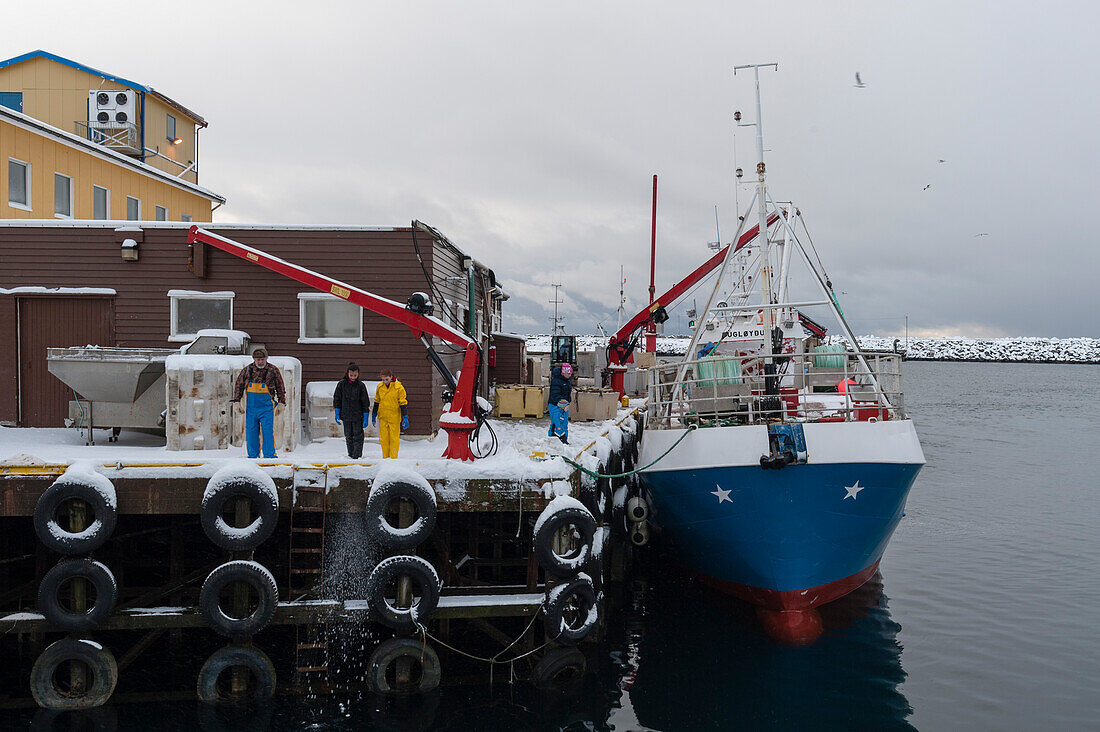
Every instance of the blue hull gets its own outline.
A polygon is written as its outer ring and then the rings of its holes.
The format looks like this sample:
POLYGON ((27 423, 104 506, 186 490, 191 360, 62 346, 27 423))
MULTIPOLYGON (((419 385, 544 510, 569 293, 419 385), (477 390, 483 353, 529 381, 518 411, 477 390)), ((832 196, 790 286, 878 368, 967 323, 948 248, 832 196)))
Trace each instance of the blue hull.
POLYGON ((921 463, 855 463, 797 464, 777 470, 764 470, 758 466, 714 467, 645 472, 642 476, 663 539, 673 542, 680 564, 754 603, 779 609, 797 609, 821 604, 848 593, 872 575, 904 510, 907 497, 921 463))

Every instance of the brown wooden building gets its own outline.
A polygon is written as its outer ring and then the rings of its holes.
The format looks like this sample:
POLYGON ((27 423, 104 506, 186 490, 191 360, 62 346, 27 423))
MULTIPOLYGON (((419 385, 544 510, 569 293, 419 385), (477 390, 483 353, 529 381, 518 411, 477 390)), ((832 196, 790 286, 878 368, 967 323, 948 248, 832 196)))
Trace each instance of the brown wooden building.
MULTIPOLYGON (((177 223, 112 221, 6 221, 0 222, 0 422, 25 426, 62 426, 71 392, 46 370, 46 348, 90 344, 125 347, 174 347, 187 342, 198 328, 230 328, 246 332, 273 355, 296 356, 303 364, 303 382, 340 379, 349 360, 360 364, 364 378, 373 379, 381 368, 391 368, 409 391, 410 434, 433 432, 441 409, 442 382, 426 358, 423 346, 405 327, 211 247, 195 249, 186 244, 187 225, 177 223), (124 259, 125 249, 131 257, 136 247, 137 261, 124 259)), ((211 231, 402 303, 415 291, 429 292, 436 307, 436 316, 464 331, 467 327, 467 266, 473 266, 477 336, 487 354, 490 333, 501 328, 501 304, 506 297, 492 270, 474 261, 432 228, 418 223, 408 227, 291 227, 211 225, 211 231)), ((436 347, 453 371, 459 367, 462 355, 452 354, 446 343, 436 347)), ((482 375, 483 391, 491 381, 486 357, 482 375)))

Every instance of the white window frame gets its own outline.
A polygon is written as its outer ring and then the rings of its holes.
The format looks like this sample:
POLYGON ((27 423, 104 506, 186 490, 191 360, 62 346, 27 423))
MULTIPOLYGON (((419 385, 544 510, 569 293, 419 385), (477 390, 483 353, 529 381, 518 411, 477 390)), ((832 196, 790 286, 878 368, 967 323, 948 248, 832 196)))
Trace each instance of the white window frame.
POLYGON ((75 215, 75 196, 74 181, 73 177, 56 171, 54 173, 54 207, 55 205, 54 217, 60 219, 72 219, 75 215), (68 192, 69 214, 56 213, 56 180, 58 176, 68 179, 68 192))
POLYGON ((142 202, 140 198, 127 195, 127 210, 126 212, 127 220, 138 221, 143 220, 141 219, 142 213, 142 202), (133 219, 129 218, 129 200, 133 200, 137 202, 137 217, 133 219))
POLYGON ((111 199, 111 192, 109 188, 93 184, 92 218, 94 220, 111 220, 111 209, 110 205, 111 199), (95 192, 97 189, 105 192, 105 219, 95 219, 95 192))
MULTIPOLYGON (((10 162, 21 164, 25 167, 25 187, 27 200, 25 205, 11 200, 11 190, 8 191, 8 206, 14 208, 28 212, 33 210, 32 185, 33 177, 31 163, 16 158, 8 157, 10 171, 10 162)), ((8 171, 5 171, 5 175, 8 175, 8 171)))
POLYGON ((334 301, 348 302, 343 299, 327 293, 315 292, 298 293, 299 307, 299 337, 297 341, 300 344, 339 344, 364 345, 363 334, 363 318, 362 314, 363 308, 359 307, 360 312, 359 323, 359 338, 344 338, 340 337, 328 338, 307 337, 305 331, 305 303, 312 301, 334 301))
POLYGON ((229 291, 207 292, 178 290, 169 290, 168 294, 170 301, 170 329, 169 342, 189 342, 197 338, 197 333, 177 333, 178 311, 178 300, 183 299, 196 299, 229 300, 229 323, 227 329, 232 331, 233 327, 235 292, 229 291))
POLYGON ((166 206, 156 205, 155 208, 155 220, 162 221, 168 221, 168 210, 166 206), (159 214, 163 211, 163 218, 161 218, 159 214))

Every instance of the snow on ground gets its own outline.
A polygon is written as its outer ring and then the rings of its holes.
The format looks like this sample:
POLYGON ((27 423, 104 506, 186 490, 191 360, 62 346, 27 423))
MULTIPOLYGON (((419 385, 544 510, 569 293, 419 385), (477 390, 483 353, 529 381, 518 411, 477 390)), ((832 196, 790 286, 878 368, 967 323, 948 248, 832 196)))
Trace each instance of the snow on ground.
MULTIPOLYGON (((128 477, 209 477, 232 461, 242 460, 244 447, 231 447, 225 450, 167 451, 164 438, 124 429, 116 443, 107 443, 108 430, 96 430, 97 445, 87 446, 82 432, 69 428, 22 428, 0 427, 0 466, 47 464, 68 464, 78 461, 90 461, 102 465, 124 464, 128 477)), ((565 455, 572 458, 613 425, 614 420, 570 424, 570 445, 548 436, 549 419, 537 420, 490 420, 499 442, 497 455, 465 464, 440 458, 446 445, 446 434, 441 432, 435 439, 402 439, 397 464, 407 466, 426 478, 463 480, 489 477, 505 480, 567 478, 574 469, 554 456, 565 455)), ((373 479, 384 463, 378 438, 366 439, 362 459, 348 459, 344 437, 335 437, 302 444, 295 450, 272 460, 257 460, 259 465, 316 464, 340 465, 330 471, 329 487, 335 487, 341 477, 373 479)), ((289 478, 290 467, 268 469, 272 477, 289 478)), ((487 446, 487 434, 483 434, 483 444, 487 446)))
MULTIPOLYGON (((907 356, 910 360, 1054 362, 1059 363, 1100 363, 1100 339, 1083 337, 1072 338, 1009 337, 992 339, 954 338, 909 338, 907 356)), ((657 337, 657 352, 663 356, 682 356, 690 344, 690 337, 657 337)), ((894 337, 857 336, 863 350, 893 351, 894 337)), ((550 335, 527 335, 527 351, 532 354, 549 353, 550 335)), ((577 337, 577 347, 581 352, 605 347, 608 339, 602 336, 586 335, 577 337)), ((838 337, 830 337, 827 342, 842 342, 838 337)), ((899 347, 904 348, 904 339, 900 340, 899 347)))

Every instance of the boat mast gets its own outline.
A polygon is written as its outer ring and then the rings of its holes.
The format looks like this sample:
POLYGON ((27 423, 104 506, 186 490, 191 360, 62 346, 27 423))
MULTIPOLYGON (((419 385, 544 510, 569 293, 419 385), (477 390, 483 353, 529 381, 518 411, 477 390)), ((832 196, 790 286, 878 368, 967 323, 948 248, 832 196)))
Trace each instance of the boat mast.
MULTIPOLYGON (((770 243, 767 233, 767 196, 765 183, 766 169, 764 158, 759 72, 760 68, 774 67, 777 71, 778 63, 734 66, 734 76, 738 70, 751 68, 754 72, 756 111, 756 131, 758 154, 757 172, 758 180, 757 201, 760 226, 764 248, 762 255, 762 297, 766 299, 765 304, 770 305, 774 304, 770 279, 770 243)), ((778 383, 774 353, 773 332, 775 325, 775 308, 765 308, 767 326, 764 338, 764 352, 765 396, 778 395, 778 383)), ((739 113, 738 112, 734 118, 740 126, 739 113)))

